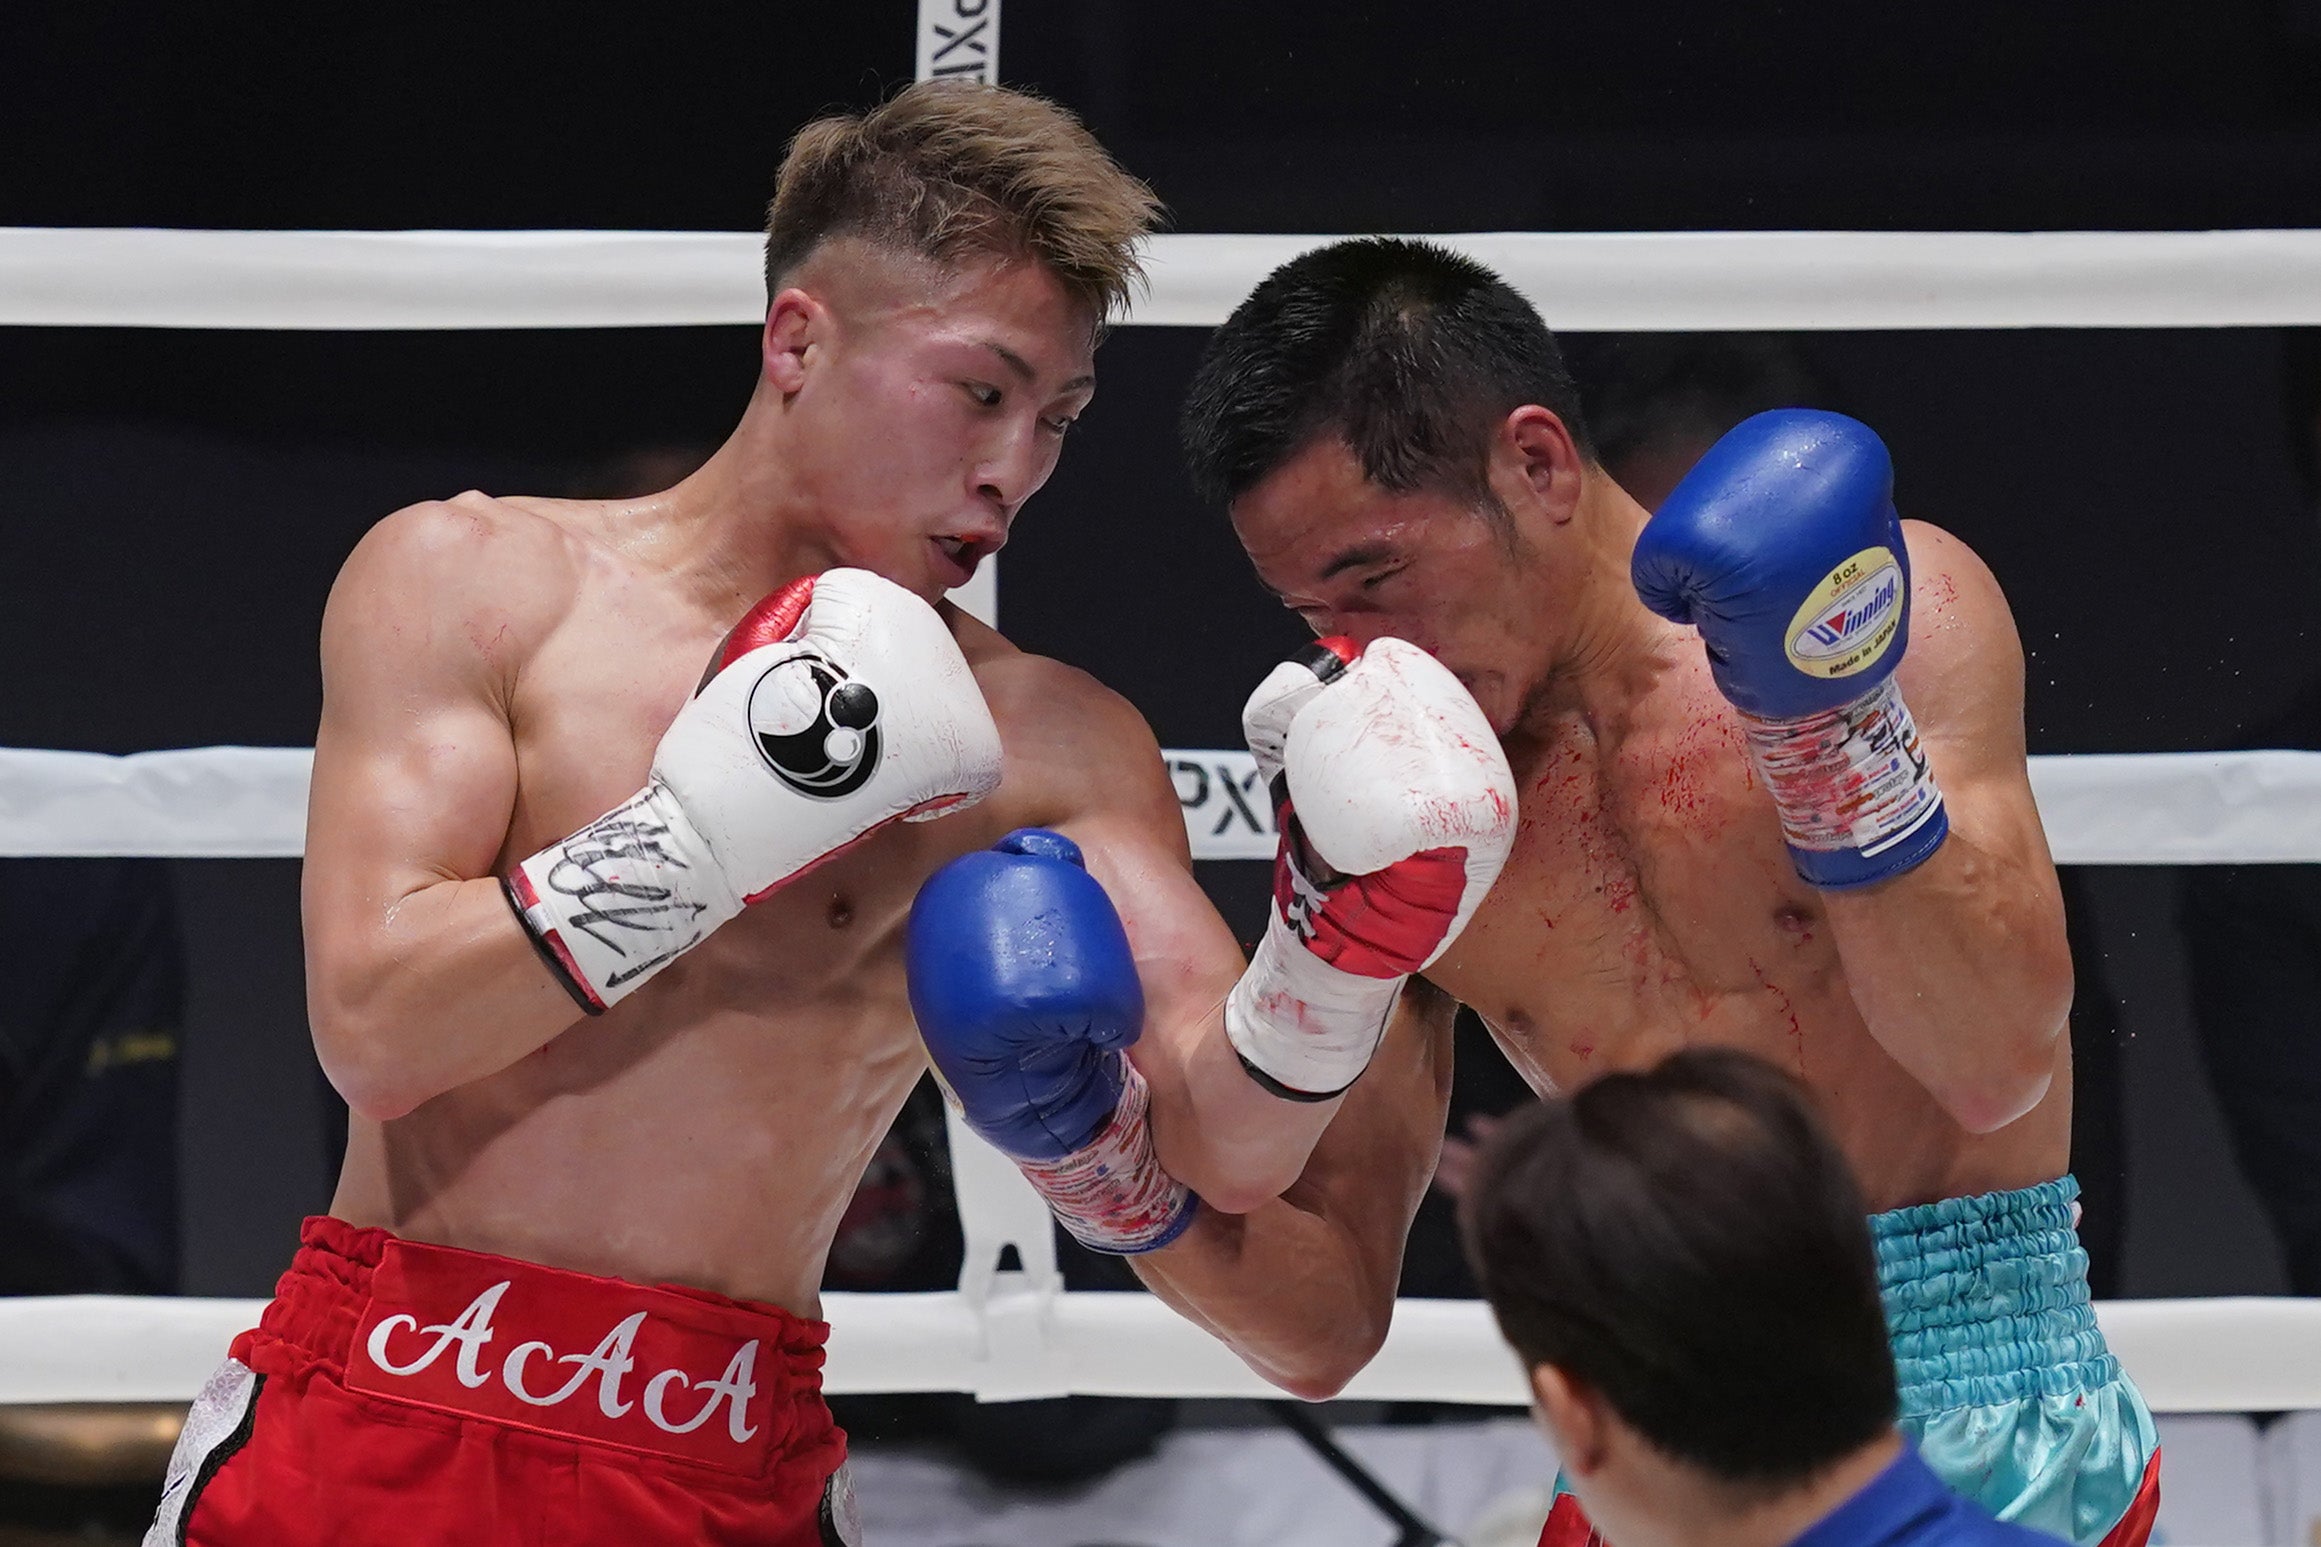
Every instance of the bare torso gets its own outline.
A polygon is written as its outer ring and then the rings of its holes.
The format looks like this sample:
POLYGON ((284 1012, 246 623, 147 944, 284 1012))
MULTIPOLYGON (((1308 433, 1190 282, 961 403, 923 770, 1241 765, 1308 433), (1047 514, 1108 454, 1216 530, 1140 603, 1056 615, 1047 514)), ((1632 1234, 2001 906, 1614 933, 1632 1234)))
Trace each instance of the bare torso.
POLYGON ((1519 786, 1520 828, 1506 871, 1466 932, 1428 976, 1482 1016, 1535 1089, 1569 1089, 1604 1071, 1644 1068, 1684 1045, 1740 1046, 1780 1063, 1813 1089, 1876 1209, 2035 1183, 2059 1175, 2067 1162, 2070 1098, 2067 1042, 2058 1046, 2055 1084, 2031 1113, 1987 1135, 1967 1133, 1878 1044, 1853 1001, 1820 895, 1793 874, 1772 805, 1749 768, 1739 720, 1714 687, 1695 632, 1669 626, 1642 665, 1617 715, 1568 715, 1508 748, 1519 786))
MULTIPOLYGON (((813 1314, 824 1256, 863 1167, 926 1064, 905 998, 901 929, 919 883, 942 862, 1039 819, 1037 759, 1054 738, 1024 732, 1048 678, 1078 675, 1018 652, 974 620, 957 617, 954 629, 991 703, 1009 753, 1003 787, 979 808, 924 824, 895 824, 744 913, 604 1016, 577 1023, 510 1067, 437 1096, 390 1122, 355 1119, 333 1213, 408 1236, 640 1281, 685 1283, 813 1314)), ((518 765, 516 806, 497 860, 501 868, 595 818, 643 784, 654 748, 733 619, 714 616, 671 578, 597 537, 611 515, 600 506, 469 494, 454 502, 485 524, 528 534, 493 551, 521 555, 547 542, 561 551, 552 625, 517 643, 508 711, 518 765)), ((515 589, 552 583, 514 565, 495 580, 515 589)))

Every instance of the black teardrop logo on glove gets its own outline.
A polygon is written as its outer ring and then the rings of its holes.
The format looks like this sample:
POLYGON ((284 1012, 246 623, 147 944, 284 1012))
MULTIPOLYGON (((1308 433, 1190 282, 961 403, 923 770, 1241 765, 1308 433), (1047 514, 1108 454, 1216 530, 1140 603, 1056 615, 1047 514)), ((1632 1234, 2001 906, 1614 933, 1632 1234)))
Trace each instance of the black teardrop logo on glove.
POLYGON ((878 697, 869 686, 853 680, 823 656, 809 653, 793 656, 770 667, 752 688, 748 709, 751 730, 770 769, 791 789, 816 798, 840 798, 858 792, 876 772, 880 754, 878 697))

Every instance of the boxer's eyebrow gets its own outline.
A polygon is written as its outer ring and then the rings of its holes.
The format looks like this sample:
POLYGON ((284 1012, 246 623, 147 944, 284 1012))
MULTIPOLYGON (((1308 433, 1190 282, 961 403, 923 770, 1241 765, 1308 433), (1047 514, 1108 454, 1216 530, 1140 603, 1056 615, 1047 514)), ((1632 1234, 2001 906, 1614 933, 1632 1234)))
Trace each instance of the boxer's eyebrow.
MULTIPOLYGON (((1038 377, 1038 371, 1020 354, 995 341, 981 340, 979 345, 997 356, 1025 385, 1036 384, 1038 377)), ((1055 390, 1060 394, 1092 386, 1095 380, 1093 374, 1083 374, 1064 383, 1055 390)))

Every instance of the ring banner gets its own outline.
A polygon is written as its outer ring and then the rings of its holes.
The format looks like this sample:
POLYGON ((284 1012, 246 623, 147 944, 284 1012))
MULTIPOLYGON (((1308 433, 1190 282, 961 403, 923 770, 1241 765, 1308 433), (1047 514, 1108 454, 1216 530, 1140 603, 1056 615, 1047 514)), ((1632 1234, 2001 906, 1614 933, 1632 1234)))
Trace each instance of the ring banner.
POLYGON ((1203 751, 1169 750, 1163 752, 1180 803, 1193 856, 1202 860, 1272 860, 1277 846, 1272 803, 1260 780, 1254 757, 1246 751, 1203 751))
POLYGON ((919 0, 917 29, 916 79, 956 79, 998 84, 1000 0, 919 0))

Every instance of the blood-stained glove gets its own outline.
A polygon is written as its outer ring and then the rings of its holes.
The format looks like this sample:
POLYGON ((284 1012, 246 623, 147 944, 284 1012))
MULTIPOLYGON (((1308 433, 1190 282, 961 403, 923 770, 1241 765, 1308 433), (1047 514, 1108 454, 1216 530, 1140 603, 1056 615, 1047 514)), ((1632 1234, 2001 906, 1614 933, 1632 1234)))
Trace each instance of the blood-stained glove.
POLYGON ((1244 734, 1275 802, 1280 838, 1268 930, 1225 1006, 1226 1033, 1250 1074, 1274 1094, 1295 1100, 1325 1100, 1342 1092, 1367 1067, 1406 976, 1431 964, 1449 947, 1497 878, 1516 831, 1516 791, 1503 751, 1485 716, 1459 681, 1428 653, 1399 639, 1383 638, 1364 649, 1336 637, 1319 641, 1269 673, 1243 709, 1244 734))

